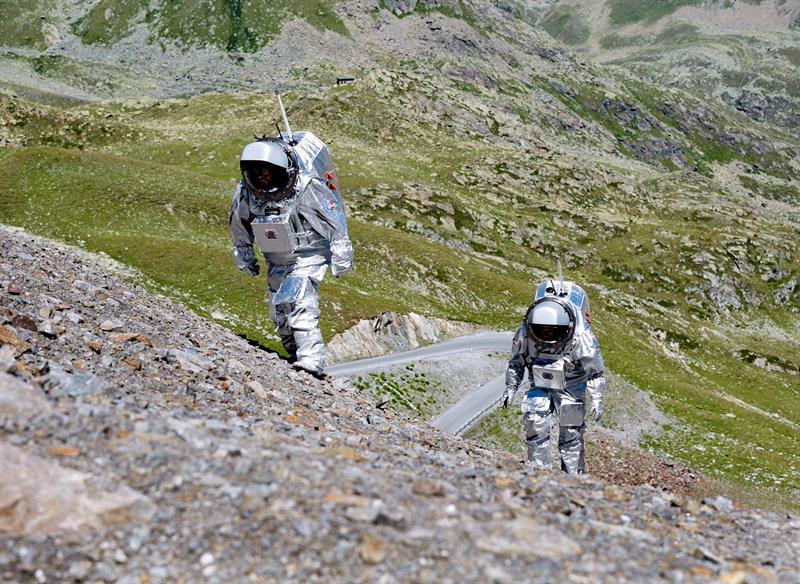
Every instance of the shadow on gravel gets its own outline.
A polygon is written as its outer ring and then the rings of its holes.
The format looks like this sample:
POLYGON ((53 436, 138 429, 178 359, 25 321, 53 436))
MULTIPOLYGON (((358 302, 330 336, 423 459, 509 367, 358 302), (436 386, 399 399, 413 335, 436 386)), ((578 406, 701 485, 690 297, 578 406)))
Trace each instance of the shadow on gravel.
POLYGON ((250 346, 255 347, 261 350, 274 355, 288 363, 292 363, 294 361, 292 359, 276 350, 271 348, 264 345, 258 341, 250 338, 242 333, 235 333, 238 337, 246 341, 250 346))

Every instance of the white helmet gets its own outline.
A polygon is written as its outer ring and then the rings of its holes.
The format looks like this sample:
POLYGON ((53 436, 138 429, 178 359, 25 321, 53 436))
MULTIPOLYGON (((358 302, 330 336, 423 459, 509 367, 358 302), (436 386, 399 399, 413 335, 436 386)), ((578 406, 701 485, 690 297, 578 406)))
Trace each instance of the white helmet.
POLYGON ((539 299, 531 306, 526 317, 526 325, 529 333, 536 344, 548 348, 559 348, 567 343, 574 335, 576 320, 574 310, 569 302, 560 298, 548 296, 539 299))
POLYGON ((270 201, 278 201, 289 195, 293 190, 297 175, 297 168, 288 146, 278 139, 267 138, 248 144, 244 149, 240 158, 240 167, 243 178, 246 184, 257 198, 270 201))

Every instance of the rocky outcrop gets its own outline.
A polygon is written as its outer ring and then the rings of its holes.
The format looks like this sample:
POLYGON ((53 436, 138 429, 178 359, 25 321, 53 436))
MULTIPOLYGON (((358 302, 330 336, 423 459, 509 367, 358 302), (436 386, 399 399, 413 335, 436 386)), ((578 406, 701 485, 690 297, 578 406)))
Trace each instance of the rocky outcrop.
POLYGON ((490 451, 373 405, 344 380, 315 380, 217 325, 109 273, 84 254, 21 233, 0 230, 0 362, 17 395, 31 395, 24 412, 4 408, 0 413, 0 538, 0 580, 16 582, 243 582, 555 582, 568 574, 576 581, 650 582, 703 581, 796 581, 800 571, 797 517, 735 507, 727 498, 694 499, 647 487, 620 487, 591 478, 548 473, 527 474, 514 456, 490 451), (54 323, 43 333, 43 320, 54 323))
POLYGON ((475 325, 450 321, 438 318, 421 316, 415 313, 401 314, 394 312, 386 312, 372 319, 363 319, 346 331, 333 337, 328 344, 329 361, 338 362, 383 355, 394 352, 412 349, 423 345, 438 342, 444 339, 475 332, 479 329, 475 325))
MULTIPOLYGON (((122 484, 114 492, 104 492, 87 484, 87 475, 63 468, 59 465, 29 454, 11 445, 0 443, 0 476, 4 477, 0 485, 0 531, 19 536, 31 536, 86 529, 99 529, 127 523, 134 519, 145 523, 155 511, 151 502, 145 497, 122 484)), ((72 457, 80 454, 74 447, 53 445, 48 450, 49 455, 72 457)))

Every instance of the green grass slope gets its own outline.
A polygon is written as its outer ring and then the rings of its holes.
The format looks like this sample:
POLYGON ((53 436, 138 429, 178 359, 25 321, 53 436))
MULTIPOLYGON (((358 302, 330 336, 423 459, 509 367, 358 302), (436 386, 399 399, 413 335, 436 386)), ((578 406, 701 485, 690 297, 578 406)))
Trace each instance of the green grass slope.
MULTIPOLYGON (((597 328, 610 368, 617 374, 654 395, 660 408, 680 422, 649 439, 649 443, 709 472, 738 482, 794 492, 798 478, 798 364, 797 296, 790 294, 777 305, 775 297, 798 268, 794 224, 777 221, 757 204, 714 189, 704 176, 645 172, 636 184, 609 166, 600 176, 578 160, 545 155, 535 158, 495 143, 487 156, 487 139, 477 134, 468 139, 433 121, 410 124, 394 100, 392 109, 353 86, 310 98, 287 97, 295 127, 313 127, 331 142, 343 180, 359 262, 353 277, 326 280, 322 291, 325 335, 384 310, 416 311, 504 328, 512 327, 524 310, 536 279, 551 269, 554 252, 566 258, 568 273, 590 289, 597 328), (414 153, 406 154, 408 141, 414 140, 414 153)), ((235 97, 213 95, 137 108, 104 106, 63 119, 57 148, 34 145, 54 142, 48 121, 59 113, 43 108, 29 110, 22 127, 32 143, 2 157, 0 220, 106 253, 142 271, 151 285, 267 345, 277 347, 264 306, 264 282, 237 273, 231 264, 226 222, 229 194, 235 180, 237 151, 264 106, 265 96, 235 97)))

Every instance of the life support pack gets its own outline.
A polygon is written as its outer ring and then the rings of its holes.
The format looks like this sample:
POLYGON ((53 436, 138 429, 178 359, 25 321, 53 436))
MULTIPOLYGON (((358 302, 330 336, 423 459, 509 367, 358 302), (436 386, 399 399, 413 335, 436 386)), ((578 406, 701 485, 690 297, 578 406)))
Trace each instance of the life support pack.
POLYGON ((299 247, 299 239, 294 224, 291 220, 291 211, 281 214, 256 217, 251 223, 251 227, 257 247, 264 253, 274 254, 279 253, 292 253, 299 247))
MULTIPOLYGON (((294 143, 290 145, 291 152, 301 172, 307 176, 314 176, 324 181, 333 194, 337 202, 341 202, 341 192, 337 173, 333 163, 329 148, 317 137, 313 133, 305 131, 293 132, 294 143)), ((288 136, 284 132, 280 136, 284 141, 288 140, 288 136)))

